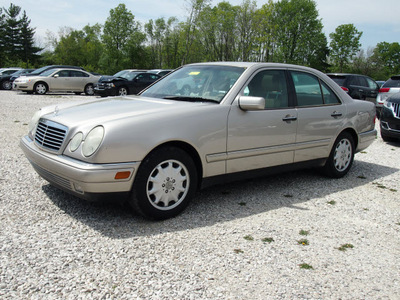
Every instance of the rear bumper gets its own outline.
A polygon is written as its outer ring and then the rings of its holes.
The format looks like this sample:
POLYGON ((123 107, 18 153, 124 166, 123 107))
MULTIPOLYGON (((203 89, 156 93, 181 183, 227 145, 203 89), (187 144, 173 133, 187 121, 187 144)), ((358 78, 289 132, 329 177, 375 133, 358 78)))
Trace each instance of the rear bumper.
POLYGON ((359 152, 365 149, 372 144, 375 140, 377 136, 377 131, 378 130, 374 129, 373 130, 365 132, 359 134, 359 138, 358 145, 356 151, 357 152, 359 152))
POLYGON ((29 161, 40 176, 52 184, 64 190, 81 198, 89 200, 96 200, 100 194, 121 193, 127 193, 131 190, 135 174, 139 166, 139 162, 109 164, 92 164, 80 161, 61 155, 56 155, 43 151, 35 145, 34 141, 29 138, 29 136, 24 136, 20 142, 20 146, 29 161), (115 175, 119 172, 130 172, 129 178, 125 179, 115 179, 115 175))

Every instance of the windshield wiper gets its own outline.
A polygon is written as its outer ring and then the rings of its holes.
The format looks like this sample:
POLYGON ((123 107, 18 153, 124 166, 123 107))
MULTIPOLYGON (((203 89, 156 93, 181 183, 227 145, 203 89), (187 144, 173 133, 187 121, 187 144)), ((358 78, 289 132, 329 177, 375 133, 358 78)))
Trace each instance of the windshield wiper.
POLYGON ((182 96, 166 96, 162 98, 164 99, 173 100, 185 101, 194 102, 207 102, 219 104, 219 101, 213 99, 209 99, 200 97, 182 96))

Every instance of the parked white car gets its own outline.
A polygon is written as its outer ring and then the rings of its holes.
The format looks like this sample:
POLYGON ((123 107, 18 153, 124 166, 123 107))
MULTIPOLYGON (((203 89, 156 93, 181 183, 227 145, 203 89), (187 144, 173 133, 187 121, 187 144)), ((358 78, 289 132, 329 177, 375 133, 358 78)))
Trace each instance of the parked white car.
POLYGON ((376 100, 376 107, 378 115, 379 116, 384 105, 386 100, 392 95, 400 92, 400 75, 395 75, 397 76, 393 76, 386 81, 384 83, 380 89, 376 100))
POLYGON ((24 91, 30 93, 34 93, 42 95, 48 92, 72 92, 79 94, 83 92, 87 95, 94 95, 94 84, 98 82, 100 76, 92 74, 83 70, 63 68, 50 69, 36 76, 21 76, 14 80, 13 87, 16 90, 24 91))

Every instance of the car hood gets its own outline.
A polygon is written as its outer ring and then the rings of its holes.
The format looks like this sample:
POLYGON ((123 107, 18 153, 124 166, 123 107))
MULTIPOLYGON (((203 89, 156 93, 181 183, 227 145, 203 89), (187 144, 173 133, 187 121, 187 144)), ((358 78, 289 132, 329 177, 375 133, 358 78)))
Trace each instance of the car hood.
POLYGON ((71 127, 75 127, 84 124, 91 126, 103 124, 116 120, 120 120, 125 118, 140 117, 145 117, 151 115, 156 118, 159 115, 172 115, 178 113, 186 112, 195 109, 196 106, 215 105, 216 104, 185 102, 135 96, 130 97, 115 97, 99 100, 70 103, 60 104, 44 108, 42 111, 46 118, 55 122, 71 127))
POLYGON ((99 82, 103 83, 117 81, 125 81, 126 79, 120 77, 110 76, 102 76, 101 78, 100 76, 99 82))

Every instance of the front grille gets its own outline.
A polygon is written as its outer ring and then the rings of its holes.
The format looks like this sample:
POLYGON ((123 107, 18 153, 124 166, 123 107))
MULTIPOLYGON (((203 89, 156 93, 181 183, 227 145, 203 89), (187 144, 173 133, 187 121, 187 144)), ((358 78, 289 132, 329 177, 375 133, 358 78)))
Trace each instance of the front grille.
POLYGON ((36 171, 42 178, 55 185, 60 187, 61 188, 69 190, 73 190, 71 182, 67 179, 52 173, 42 168, 31 161, 32 166, 33 166, 36 171))
POLYGON ((392 107, 394 115, 396 118, 400 118, 400 104, 398 103, 392 103, 392 107))
POLYGON ((67 127, 57 123, 44 119, 40 119, 39 123, 36 130, 35 137, 35 142, 40 146, 47 149, 55 152, 59 151, 62 145, 67 132, 67 127))

